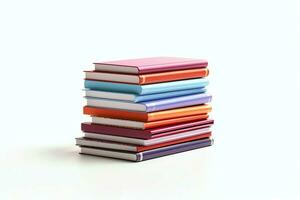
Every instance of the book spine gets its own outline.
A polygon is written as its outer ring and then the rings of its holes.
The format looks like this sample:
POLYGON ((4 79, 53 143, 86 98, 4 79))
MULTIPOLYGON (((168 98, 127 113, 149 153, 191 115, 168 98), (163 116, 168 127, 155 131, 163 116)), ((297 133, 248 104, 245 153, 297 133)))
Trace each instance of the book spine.
POLYGON ((146 78, 144 75, 139 75, 139 84, 142 84, 140 85, 145 84, 147 83, 146 78))
POLYGON ((143 154, 141 153, 136 153, 136 161, 138 162, 143 161, 143 154))

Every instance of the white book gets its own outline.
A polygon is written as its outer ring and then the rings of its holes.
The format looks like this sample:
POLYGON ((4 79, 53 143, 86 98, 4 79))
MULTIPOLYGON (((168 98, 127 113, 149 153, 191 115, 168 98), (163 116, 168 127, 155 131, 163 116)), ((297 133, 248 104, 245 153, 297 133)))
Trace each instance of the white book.
POLYGON ((134 67, 127 67, 115 65, 109 64, 99 63, 95 63, 95 70, 98 71, 106 71, 110 72, 123 73, 138 74, 139 72, 138 68, 134 67))
POLYGON ((92 122, 95 123, 104 125, 115 126, 130 128, 139 129, 145 129, 144 122, 128 120, 118 119, 109 118, 99 117, 92 117, 92 122))
POLYGON ((128 102, 124 101, 114 100, 109 99, 91 98, 87 97, 86 99, 87 103, 87 106, 98 107, 108 108, 117 109, 123 109, 135 111, 141 111, 143 112, 147 111, 147 107, 145 104, 141 103, 128 102))
POLYGON ((85 90, 85 96, 88 97, 100 98, 109 99, 118 100, 129 101, 134 102, 136 98, 136 95, 134 94, 123 93, 113 92, 104 91, 94 90, 87 90, 89 89, 85 90))
POLYGON ((89 138, 103 140, 118 142, 131 144, 147 146, 161 143, 185 138, 198 135, 205 134, 211 131, 210 127, 206 128, 204 128, 175 134, 160 137, 151 139, 144 140, 144 139, 131 138, 119 136, 109 135, 94 133, 84 132, 84 137, 89 138))
POLYGON ((76 138, 76 145, 89 147, 93 147, 109 149, 121 150, 125 151, 129 151, 136 152, 137 150, 137 146, 125 144, 113 142, 101 140, 97 140, 88 138, 76 138))
POLYGON ((122 152, 114 151, 106 149, 101 149, 85 147, 80 147, 80 153, 85 154, 93 155, 98 156, 108 157, 122 159, 134 161, 137 161, 138 157, 137 158, 137 154, 122 152))
POLYGON ((85 78, 88 79, 96 80, 118 82, 130 83, 139 84, 140 80, 139 76, 137 75, 118 74, 114 73, 98 72, 97 72, 96 72, 89 71, 85 72, 85 78))

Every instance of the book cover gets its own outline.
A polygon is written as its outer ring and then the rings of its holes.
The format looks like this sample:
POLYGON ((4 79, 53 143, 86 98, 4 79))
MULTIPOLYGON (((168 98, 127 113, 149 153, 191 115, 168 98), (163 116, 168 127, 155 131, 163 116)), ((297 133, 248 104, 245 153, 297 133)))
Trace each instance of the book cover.
POLYGON ((210 112, 212 108, 211 105, 207 104, 202 104, 204 105, 200 105, 180 108, 173 109, 154 112, 143 112, 124 110, 118 109, 102 108, 98 107, 84 106, 83 109, 83 113, 89 115, 93 116, 111 118, 122 119, 147 122, 162 120, 166 119, 183 117, 187 116, 196 115, 206 114, 210 112))
POLYGON ((173 134, 175 134, 187 131, 199 129, 204 128, 211 127, 213 123, 213 120, 209 119, 206 120, 196 121, 181 123, 173 125, 164 126, 150 129, 142 130, 127 128, 113 126, 109 126, 97 124, 86 122, 81 124, 81 129, 83 132, 87 132, 101 134, 120 136, 132 138, 147 139, 155 138, 173 134))
POLYGON ((207 60, 201 59, 182 58, 170 57, 153 57, 149 58, 144 58, 132 59, 112 61, 100 62, 93 63, 95 64, 95 70, 100 71, 105 71, 125 73, 138 74, 161 72, 179 70, 198 68, 205 68, 208 64, 207 60))
POLYGON ((191 89, 183 90, 168 92, 160 93, 145 95, 141 95, 125 93, 115 92, 103 91, 87 89, 84 89, 86 98, 87 97, 91 97, 109 99, 125 101, 136 102, 136 103, 154 100, 170 98, 175 97, 183 96, 187 95, 204 93, 206 92, 206 88, 194 88, 196 89, 191 89))
POLYGON ((157 83, 189 79, 198 78, 202 78, 208 76, 209 70, 206 68, 202 68, 200 69, 195 69, 181 70, 173 71, 158 73, 145 74, 137 75, 128 74, 112 73, 96 71, 85 71, 85 79, 88 80, 93 80, 106 81, 124 83, 140 84, 141 85, 157 83))
POLYGON ((169 82, 159 83, 144 85, 131 84, 119 83, 111 82, 97 81, 85 80, 84 82, 85 88, 95 90, 111 91, 116 92, 132 93, 141 95, 145 95, 159 93, 169 92, 183 90, 191 89, 200 88, 206 87, 208 84, 208 80, 204 78, 197 78, 199 79, 194 79, 175 81, 169 82))
POLYGON ((161 143, 147 146, 137 145, 128 144, 124 143, 108 141, 104 140, 95 139, 80 137, 82 138, 76 138, 76 145, 80 146, 91 147, 109 149, 111 149, 123 151, 140 152, 144 151, 172 145, 190 141, 208 138, 211 136, 211 132, 206 134, 198 135, 180 139, 161 143))
POLYGON ((213 144, 213 140, 209 138, 207 139, 203 139, 176 144, 151 150, 136 153, 132 153, 130 152, 113 150, 97 148, 87 147, 80 147, 80 152, 81 154, 85 154, 99 156, 108 157, 127 160, 139 162, 168 155, 174 154, 191 150, 196 149, 207 147, 212 145, 213 144))
POLYGON ((203 104, 208 103, 211 101, 211 95, 206 93, 199 93, 201 94, 196 94, 183 96, 164 99, 150 101, 137 103, 122 101, 118 100, 104 99, 98 98, 86 97, 87 102, 87 106, 96 107, 108 108, 126 110, 135 111, 148 112, 152 112, 171 109, 176 108, 184 107, 188 106, 199 105, 203 104))

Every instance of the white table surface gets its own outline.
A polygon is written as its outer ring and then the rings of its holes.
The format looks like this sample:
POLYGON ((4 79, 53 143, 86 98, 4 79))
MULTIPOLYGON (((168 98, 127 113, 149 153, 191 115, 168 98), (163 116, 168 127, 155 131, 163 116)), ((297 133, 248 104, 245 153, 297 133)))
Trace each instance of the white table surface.
POLYGON ((300 199, 300 153, 299 104, 300 100, 299 57, 300 48, 299 9, 299 1, 253 1, 249 2, 233 1, 130 1, 88 1, 84 2, 64 1, 49 1, 48 3, 30 0, 1 2, 0 7, 1 36, 0 41, 1 92, 0 115, 1 132, 0 169, 0 199, 142 199, 265 199, 300 199), (213 94, 213 109, 215 145, 211 147, 138 163, 134 163, 112 159, 78 155, 74 138, 80 136, 80 123, 89 119, 82 116, 83 97, 83 69, 92 69, 92 62, 112 59, 157 56, 161 55, 203 58, 208 58, 211 71, 209 91, 213 94))

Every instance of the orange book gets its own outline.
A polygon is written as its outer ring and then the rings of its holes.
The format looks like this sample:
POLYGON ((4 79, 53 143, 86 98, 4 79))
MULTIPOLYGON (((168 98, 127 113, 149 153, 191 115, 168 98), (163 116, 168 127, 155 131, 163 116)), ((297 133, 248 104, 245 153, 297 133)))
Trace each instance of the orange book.
POLYGON ((198 78, 204 77, 208 76, 209 72, 210 71, 206 68, 200 68, 196 69, 192 69, 164 72, 139 75, 125 74, 107 72, 95 71, 85 71, 86 75, 85 79, 92 80, 106 81, 115 82, 127 83, 136 84, 140 84, 140 85, 157 83, 173 81, 180 80, 198 78))
POLYGON ((146 84, 155 83, 172 81, 179 80, 188 79, 205 77, 208 76, 209 72, 210 71, 206 68, 201 68, 203 69, 191 69, 187 70, 173 71, 160 73, 148 74, 140 75, 139 78, 139 84, 146 84))
POLYGON ((176 118, 169 119, 156 121, 148 122, 144 123, 144 129, 146 129, 168 125, 181 123, 191 121, 203 120, 208 118, 208 116, 207 114, 203 114, 201 115, 196 115, 184 117, 176 118))
POLYGON ((183 117, 187 116, 196 115, 206 114, 210 112, 212 108, 211 109, 211 105, 203 104, 205 105, 201 105, 179 108, 173 109, 154 112, 147 113, 147 112, 130 111, 126 110, 115 109, 105 108, 95 107, 85 106, 83 109, 83 113, 88 115, 100 117, 111 118, 123 119, 130 120, 148 122, 163 120, 167 119, 183 117))

